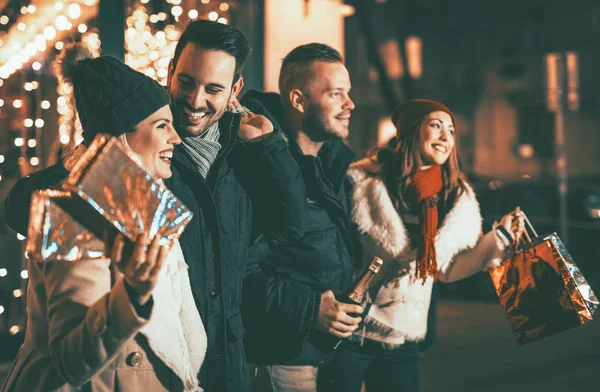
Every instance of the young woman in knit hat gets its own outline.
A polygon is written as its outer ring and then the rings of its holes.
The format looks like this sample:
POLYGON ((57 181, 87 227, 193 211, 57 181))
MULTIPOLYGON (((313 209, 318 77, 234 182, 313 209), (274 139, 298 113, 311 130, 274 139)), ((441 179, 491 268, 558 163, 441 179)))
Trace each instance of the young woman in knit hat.
POLYGON ((367 158, 352 165, 348 173, 354 182, 353 199, 353 219, 361 233, 362 262, 368 262, 374 255, 384 259, 383 267, 373 282, 366 303, 363 323, 348 340, 341 344, 330 363, 321 373, 319 391, 360 391, 363 380, 368 391, 394 391, 410 392, 419 390, 419 342, 426 336, 428 311, 430 304, 433 283, 437 280, 448 282, 465 278, 477 272, 494 267, 501 262, 504 249, 512 240, 512 232, 523 230, 522 214, 518 209, 508 214, 487 235, 482 235, 482 219, 474 192, 459 169, 456 148, 455 120, 451 111, 439 102, 419 99, 406 102, 393 111, 392 120, 397 130, 397 147, 392 151, 382 151, 376 159, 367 158))
MULTIPOLYGON (((178 241, 169 249, 158 245, 158 235, 146 251, 147 234, 137 239, 133 255, 123 254, 123 237, 118 237, 107 252, 112 260, 52 261, 42 264, 29 260, 28 321, 25 341, 6 380, 3 391, 73 391, 77 390, 128 391, 201 391, 197 378, 206 350, 206 333, 193 299, 186 264, 178 241)), ((164 88, 155 81, 111 57, 92 58, 91 53, 81 45, 67 47, 60 55, 56 67, 59 79, 70 81, 73 85, 76 104, 82 125, 86 145, 100 132, 114 135, 138 157, 145 168, 156 178, 166 179, 172 176, 170 161, 174 146, 182 142, 173 127, 169 96, 164 88)), ((174 177, 170 186, 178 196, 186 192, 174 177)), ((183 202, 191 208, 193 196, 183 202)))

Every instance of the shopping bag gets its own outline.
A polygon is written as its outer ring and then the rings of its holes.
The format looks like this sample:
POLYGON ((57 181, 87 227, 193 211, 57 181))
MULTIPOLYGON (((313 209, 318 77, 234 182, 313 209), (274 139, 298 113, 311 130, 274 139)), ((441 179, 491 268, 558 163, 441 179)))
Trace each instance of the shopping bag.
POLYGON ((521 246, 513 248, 500 266, 490 271, 491 278, 517 343, 523 344, 582 325, 592 320, 595 310, 599 307, 599 302, 592 289, 575 263, 565 246, 556 233, 539 236, 527 218, 525 216, 526 228, 521 246))

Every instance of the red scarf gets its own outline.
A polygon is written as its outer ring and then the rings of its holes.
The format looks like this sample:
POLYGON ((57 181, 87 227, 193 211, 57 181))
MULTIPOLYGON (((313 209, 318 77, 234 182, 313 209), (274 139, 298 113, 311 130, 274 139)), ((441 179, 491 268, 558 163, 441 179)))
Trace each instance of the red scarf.
POLYGON ((438 223, 438 213, 436 196, 441 190, 443 186, 441 166, 435 165, 430 168, 423 170, 417 172, 411 176, 412 184, 416 192, 416 196, 420 206, 420 226, 423 241, 417 252, 417 269, 418 277, 425 281, 428 276, 432 276, 437 281, 438 274, 437 259, 435 245, 435 238, 437 233, 438 223))

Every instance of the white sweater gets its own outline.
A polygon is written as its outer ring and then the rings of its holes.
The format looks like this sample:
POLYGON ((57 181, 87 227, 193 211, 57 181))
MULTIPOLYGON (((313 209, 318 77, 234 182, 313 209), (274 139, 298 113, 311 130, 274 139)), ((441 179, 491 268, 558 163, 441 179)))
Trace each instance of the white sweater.
MULTIPOLYGON (((366 159, 353 165, 348 172, 354 183, 353 198, 353 219, 362 234, 361 238, 365 259, 361 261, 363 266, 375 256, 382 258, 384 262, 381 270, 372 283, 366 305, 370 305, 368 312, 365 316, 364 327, 357 330, 355 334, 374 340, 390 344, 403 344, 407 341, 419 341, 425 337, 427 330, 427 317, 430 304, 433 280, 430 276, 425 282, 416 278, 416 247, 411 244, 403 220, 395 209, 379 173, 380 168, 366 159)), ((470 187, 458 199, 445 218, 437 234, 435 243, 440 280, 448 282, 463 279, 477 272, 497 266, 501 263, 505 244, 496 236, 494 230, 482 237, 480 209, 473 191, 470 187)))

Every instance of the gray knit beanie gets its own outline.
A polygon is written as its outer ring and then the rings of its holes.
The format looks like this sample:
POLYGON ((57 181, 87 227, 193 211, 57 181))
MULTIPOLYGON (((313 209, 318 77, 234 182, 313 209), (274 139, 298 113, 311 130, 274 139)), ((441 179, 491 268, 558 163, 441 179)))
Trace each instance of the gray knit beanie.
POLYGON ((73 44, 66 47, 59 55, 54 65, 54 69, 59 80, 71 82, 73 86, 75 102, 83 130, 84 143, 89 144, 98 133, 106 133, 115 136, 134 131, 136 125, 165 105, 171 104, 170 98, 165 88, 149 77, 132 69, 119 60, 113 57, 105 56, 95 58, 86 46, 82 44, 73 44))

